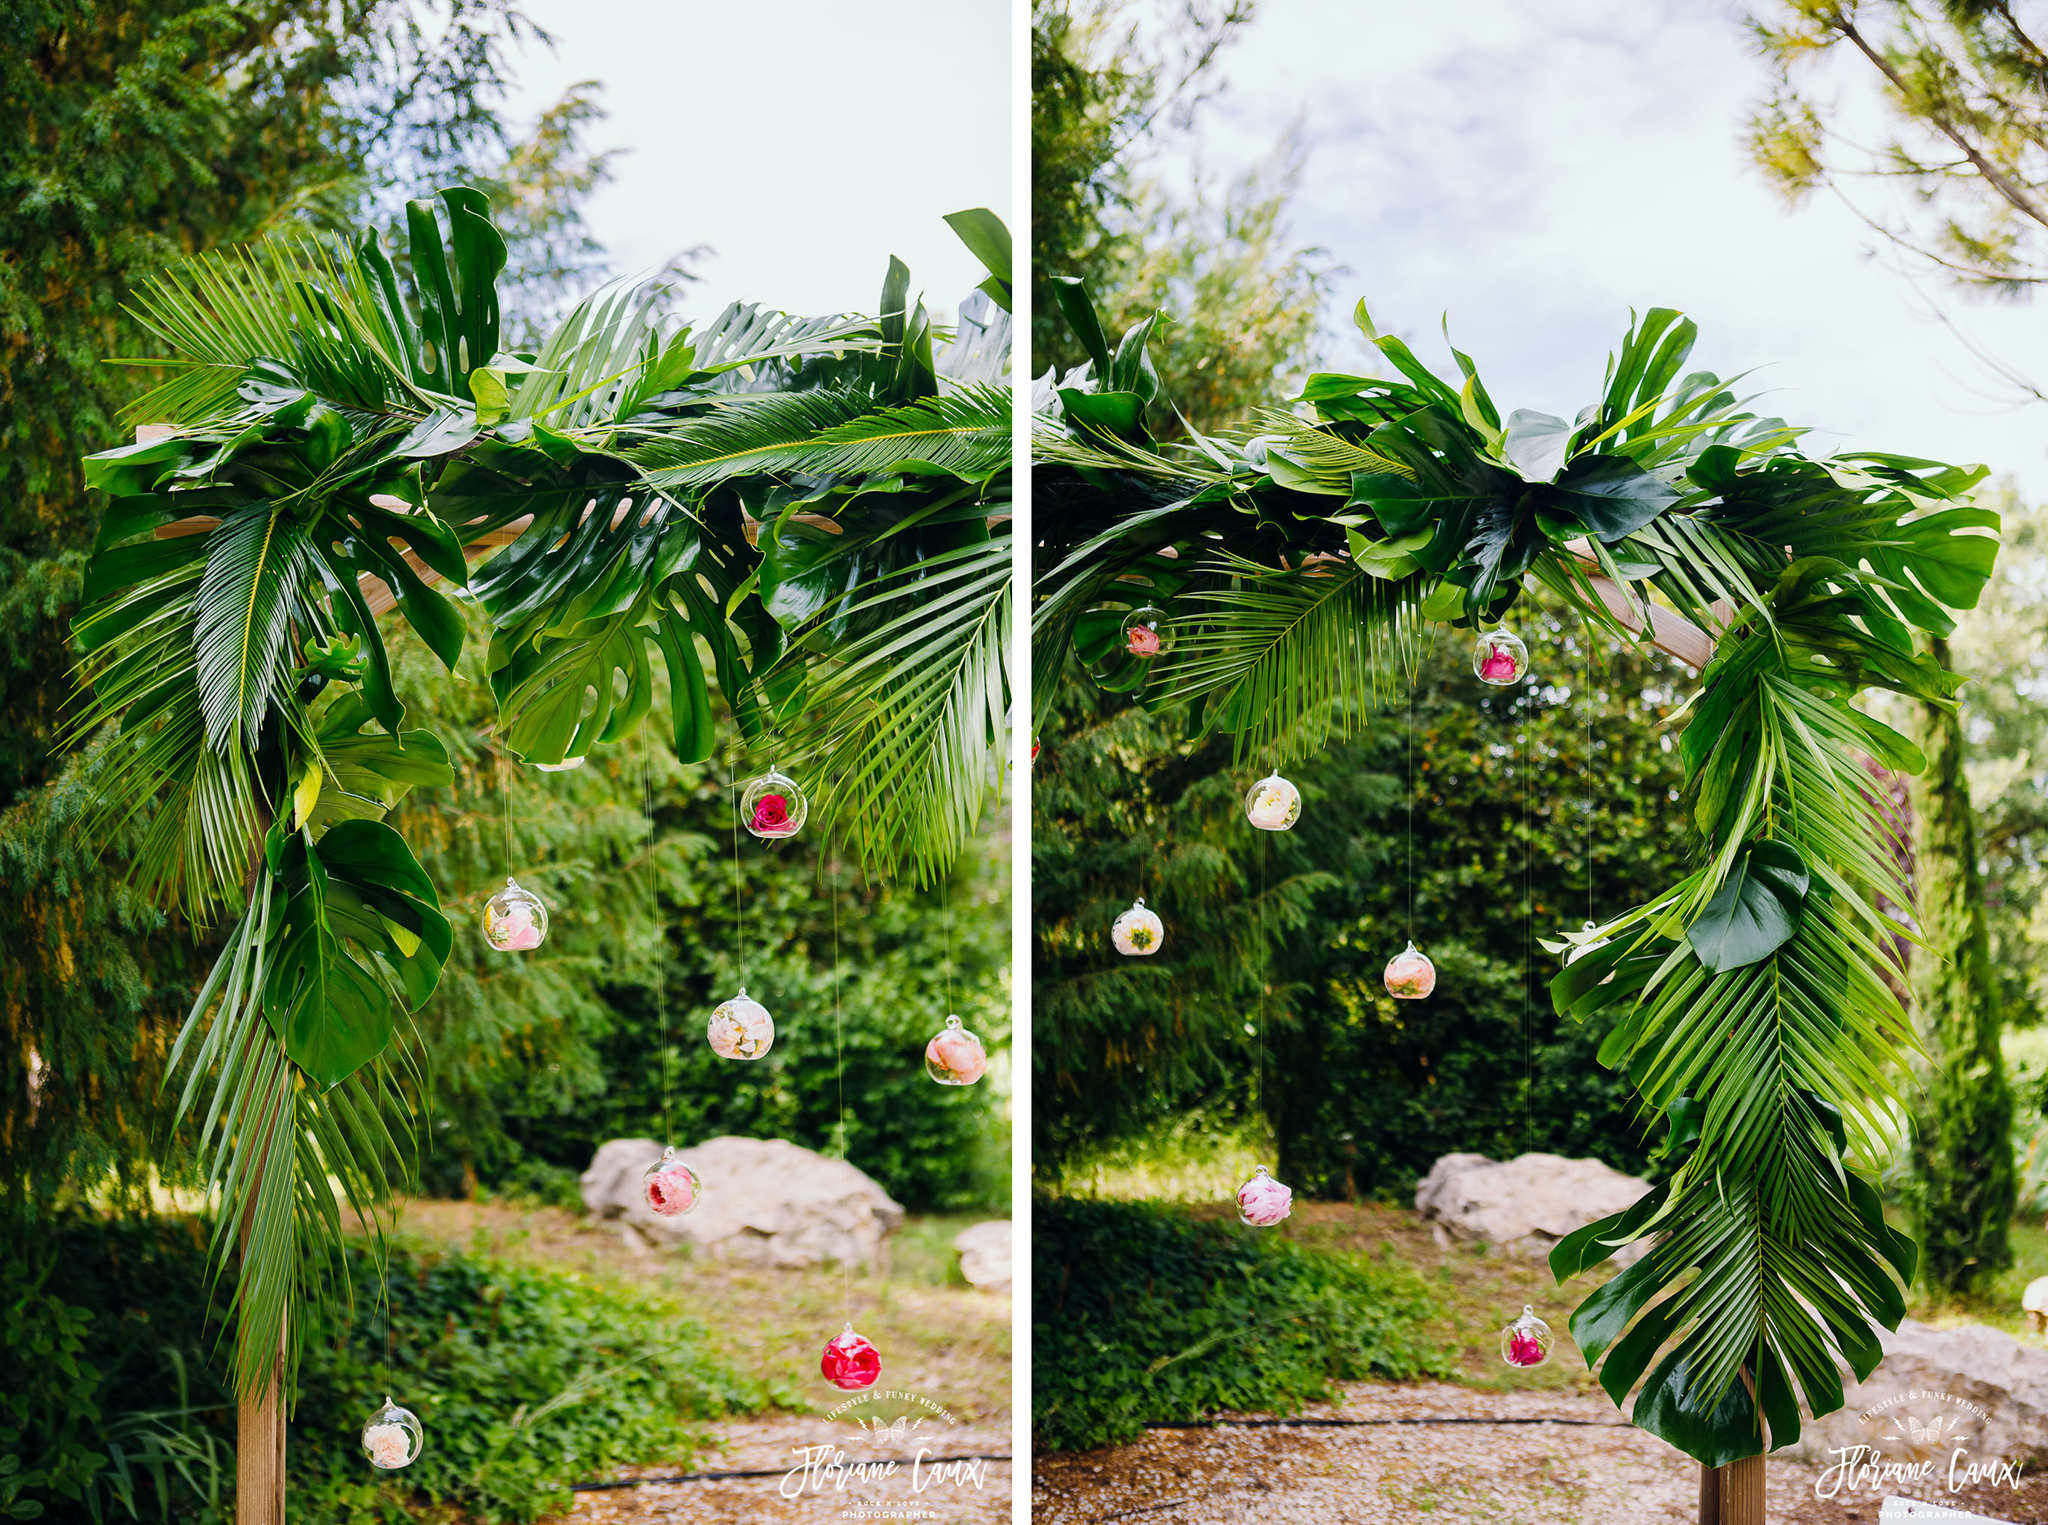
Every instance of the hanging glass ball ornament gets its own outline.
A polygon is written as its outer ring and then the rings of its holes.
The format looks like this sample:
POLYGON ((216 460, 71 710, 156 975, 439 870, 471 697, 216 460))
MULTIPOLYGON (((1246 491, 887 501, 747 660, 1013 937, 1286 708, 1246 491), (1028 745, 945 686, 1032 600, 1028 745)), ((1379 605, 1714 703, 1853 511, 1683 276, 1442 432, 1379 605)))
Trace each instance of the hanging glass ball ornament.
POLYGON ((801 789, 791 778, 772 770, 748 782, 742 795, 741 816, 747 830, 758 838, 773 840, 793 837, 799 832, 807 816, 808 801, 801 789))
POLYGON ((1273 1178, 1264 1165, 1258 1165, 1237 1193, 1236 1200, 1240 1221, 1248 1227, 1274 1227, 1291 1214, 1291 1189, 1273 1178))
POLYGON ((1384 981, 1388 993, 1396 999, 1409 1000, 1426 998, 1432 993, 1436 982, 1436 972, 1432 962, 1416 948, 1411 940, 1403 951, 1388 962, 1384 971, 1384 981))
POLYGON ((832 1338, 824 1348, 820 1369, 825 1379, 842 1390, 857 1391, 871 1387, 878 1379, 881 1365, 878 1351, 872 1343, 855 1332, 849 1321, 841 1334, 832 1338))
POLYGON ((1481 681, 1494 686, 1510 686, 1522 680, 1529 670, 1528 650, 1522 641, 1504 626, 1492 632, 1481 634, 1475 644, 1472 664, 1474 673, 1481 681))
POLYGON ((707 1027, 707 1040, 711 1048, 724 1059, 752 1060, 764 1056, 773 1045, 775 1033, 772 1017, 766 1008, 747 995, 742 986, 737 995, 719 1005, 711 1015, 707 1027))
POLYGON ((1120 954, 1131 956, 1145 956, 1155 954, 1163 944, 1164 934, 1163 922, 1156 913, 1146 908, 1143 898, 1137 898, 1132 907, 1119 915, 1113 923, 1111 931, 1113 945, 1120 954))
POLYGON ((1248 820, 1256 828, 1269 831, 1290 830, 1300 816, 1301 796, 1295 785, 1277 775, 1268 776, 1252 786, 1245 799, 1245 807, 1248 820))
POLYGON ((1522 1315, 1504 1327, 1501 1333, 1501 1349, 1504 1362, 1513 1367, 1530 1368, 1542 1365, 1547 1361, 1553 1344, 1553 1336, 1547 1323, 1535 1314, 1532 1306, 1526 1304, 1522 1315))
POLYGON ((487 942, 497 951, 529 951, 540 946, 547 936, 549 918, 546 906, 538 897, 518 886, 515 879, 508 877, 505 889, 490 898, 484 909, 483 928, 487 942))
POLYGON ((650 1164, 642 1175, 644 1200, 650 1211, 660 1216, 673 1217, 689 1213, 697 1205, 701 1192, 701 1183, 673 1146, 667 1146, 658 1160, 650 1164))
POLYGON ((1148 661, 1164 653, 1171 643, 1165 624, 1168 617, 1164 610, 1147 604, 1127 613, 1121 623, 1122 648, 1130 657, 1143 661, 1148 661))
POLYGON ((398 1406, 387 1396, 382 1407, 371 1416, 362 1429, 361 1442, 364 1453, 373 1466, 381 1470, 394 1470, 405 1467, 419 1455, 422 1447, 423 1433, 419 1420, 411 1411, 398 1406))
MULTIPOLYGON (((1564 956, 1564 964, 1568 966, 1583 957, 1607 945, 1612 939, 1600 938, 1574 942, 1564 956)), ((1593 920, 1587 919, 1582 923, 1581 938, 1595 930, 1597 925, 1593 920)))
POLYGON ((986 1072, 990 1061, 979 1037, 965 1029, 958 1015, 948 1015, 943 1031, 931 1039, 925 1051, 924 1061, 927 1075, 940 1085, 963 1086, 975 1084, 986 1072))

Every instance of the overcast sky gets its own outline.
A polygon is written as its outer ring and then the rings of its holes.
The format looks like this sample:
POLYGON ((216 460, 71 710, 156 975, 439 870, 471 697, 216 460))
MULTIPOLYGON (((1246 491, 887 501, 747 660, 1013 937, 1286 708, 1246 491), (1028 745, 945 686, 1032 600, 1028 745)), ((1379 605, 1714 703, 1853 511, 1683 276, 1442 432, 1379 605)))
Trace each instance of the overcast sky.
MULTIPOLYGON (((1951 334, 1923 315, 1929 294, 1866 255, 1875 239, 1840 206, 1821 197, 1794 211, 1744 161, 1741 122, 1767 80, 1731 10, 1711 0, 1466 0, 1431 7, 1381 0, 1267 0, 1244 38, 1223 56, 1229 87, 1198 127, 1208 167, 1233 170, 1266 155, 1293 120, 1303 120, 1310 152, 1293 228, 1346 267, 1331 316, 1345 331, 1332 358, 1350 367, 1364 354, 1346 315, 1363 294, 1383 331, 1400 332, 1449 373, 1438 321, 1448 311, 1457 345, 1472 355, 1502 411, 1525 405, 1568 417, 1598 394, 1603 362, 1636 307, 1677 306, 1701 326, 1693 362, 1724 374, 1759 367, 1752 385, 1772 389, 1765 409, 1828 430, 1839 448, 1874 448, 1991 465, 2037 495, 2048 490, 2048 406, 2015 411, 1977 395, 1988 386, 1951 334)), ((2048 379, 2048 316, 2039 305, 1965 305, 1958 315, 1983 339, 2048 379)), ((1845 71, 1841 82, 1852 102, 1869 94, 1845 71)))
POLYGON ((732 299, 754 300, 801 314, 874 309, 889 254, 903 257, 930 306, 950 312, 985 274, 940 218, 948 212, 988 205, 1008 220, 1010 211, 1009 0, 525 0, 521 8, 557 40, 557 52, 531 49, 518 64, 519 87, 508 106, 515 119, 529 121, 576 81, 601 80, 611 118, 592 133, 591 148, 629 150, 614 161, 615 179, 591 200, 586 217, 624 274, 649 274, 681 251, 703 243, 716 252, 694 266, 704 279, 686 294, 684 311, 709 316, 732 299))

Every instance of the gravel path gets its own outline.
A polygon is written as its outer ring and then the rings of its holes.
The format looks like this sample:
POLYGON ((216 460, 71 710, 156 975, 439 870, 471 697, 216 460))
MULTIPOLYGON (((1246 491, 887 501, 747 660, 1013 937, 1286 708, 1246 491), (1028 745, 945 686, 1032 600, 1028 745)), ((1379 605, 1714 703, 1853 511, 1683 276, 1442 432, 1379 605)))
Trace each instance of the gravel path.
MULTIPOLYGON (((1494 1392, 1435 1383, 1347 1385, 1341 1405, 1310 1408, 1297 1419, 1411 1419, 1424 1416, 1531 1423, 1325 1427, 1296 1423, 1259 1428, 1155 1430, 1131 1446, 1039 1457, 1033 1468, 1033 1525, 1210 1525, 1254 1521, 1276 1525, 1373 1525, 1422 1519, 1450 1525, 1693 1525, 1697 1517, 1697 1465, 1657 1439, 1625 1425, 1606 1400, 1566 1393, 1494 1392)), ((1769 1519, 1776 1525, 1875 1525, 1879 1499, 1817 1499, 1814 1465, 1774 1460, 1769 1467, 1769 1519)), ((2048 1483, 2036 1478, 2020 1490, 1957 1496, 1943 1501, 2023 1525, 2048 1525, 2048 1483)))
MULTIPOLYGON (((653 1525, 657 1522, 686 1522, 690 1525, 822 1525, 826 1522, 909 1520, 934 1525, 1007 1525, 1011 1518, 1012 1472, 1009 1460, 966 1464, 966 1477, 943 1475, 933 1482, 928 1465, 913 1479, 913 1462, 922 1446, 933 1456, 1011 1453, 1009 1428, 927 1423, 899 1444, 882 1441, 855 1425, 811 1417, 780 1416, 721 1425, 722 1454, 702 1460, 698 1471, 776 1470, 770 1477, 645 1484, 634 1488, 577 1494, 572 1512, 557 1519, 579 1525, 653 1525), (844 1463, 892 1460, 896 1470, 876 1479, 801 1473, 805 1451, 829 1446, 844 1463)), ((646 1467, 625 1471, 626 1477, 675 1475, 672 1468, 646 1467)))

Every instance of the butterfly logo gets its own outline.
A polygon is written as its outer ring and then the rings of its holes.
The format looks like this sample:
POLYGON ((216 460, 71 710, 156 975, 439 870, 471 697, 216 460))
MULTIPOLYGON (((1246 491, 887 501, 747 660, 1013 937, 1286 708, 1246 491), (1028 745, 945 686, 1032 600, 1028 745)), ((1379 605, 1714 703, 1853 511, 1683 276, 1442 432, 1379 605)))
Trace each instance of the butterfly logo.
POLYGON ((913 1422, 908 1414, 898 1416, 892 1423, 879 1418, 871 1420, 863 1418, 858 1421, 873 1440, 886 1445, 903 1445, 911 1438, 922 1419, 913 1422))
MULTIPOLYGON (((1912 1445, 1919 1446, 1931 1445, 1939 1440, 1945 1427, 1952 1429, 1958 1421, 1952 1416, 1938 1416, 1925 1425, 1911 1415, 1904 1415, 1903 1419, 1912 1445)), ((1907 1439, 1901 1436, 1890 1436, 1891 1439, 1907 1439)))

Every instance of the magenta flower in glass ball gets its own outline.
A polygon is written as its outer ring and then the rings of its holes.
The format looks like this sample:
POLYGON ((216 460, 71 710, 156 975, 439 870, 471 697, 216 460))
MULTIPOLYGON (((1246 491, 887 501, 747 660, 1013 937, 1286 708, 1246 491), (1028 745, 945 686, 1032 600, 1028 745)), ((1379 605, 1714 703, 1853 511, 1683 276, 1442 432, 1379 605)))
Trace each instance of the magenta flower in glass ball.
POLYGON ((856 1333, 849 1322, 841 1334, 832 1338, 824 1348, 820 1369, 826 1380, 842 1390, 857 1391, 871 1387, 878 1379, 880 1371, 879 1353, 872 1343, 856 1333))
POLYGON ((1257 782, 1246 795, 1245 804, 1247 819, 1256 828, 1269 831, 1290 830, 1300 816, 1301 796, 1295 785, 1275 774, 1257 782))
POLYGON ((1249 1227, 1274 1227, 1291 1214, 1291 1189, 1273 1178, 1262 1164, 1255 1167, 1251 1176, 1239 1189, 1236 1199, 1240 1221, 1249 1227))
POLYGON ((644 1199, 650 1211, 662 1217, 680 1216, 694 1210, 701 1194, 700 1182, 672 1145, 665 1148, 661 1157, 647 1167, 642 1176, 644 1199))
POLYGON ((707 1026, 707 1040, 711 1048, 724 1059, 755 1060, 766 1054, 773 1045, 775 1032, 772 1016, 763 1005, 749 997, 743 986, 736 996, 718 1006, 710 1016, 707 1026))
POLYGON ((388 1396, 383 1405, 364 1425, 360 1439, 363 1451, 374 1467, 383 1470, 395 1470, 406 1466, 420 1454, 423 1438, 422 1426, 414 1413, 396 1405, 388 1396))
POLYGON ((483 930, 487 941, 496 951, 529 951, 540 946, 547 935, 549 918, 546 907, 539 898, 517 885, 516 880, 508 877, 505 889, 490 898, 484 909, 483 930))
POLYGON ((1542 1365, 1547 1361, 1554 1340, 1548 1324, 1534 1313, 1533 1306, 1525 1305, 1523 1315, 1504 1327, 1501 1333, 1501 1349, 1504 1362, 1513 1367, 1528 1368, 1542 1365))
POLYGON ((974 1084, 986 1073, 989 1061, 984 1046, 976 1035, 966 1030, 957 1015, 948 1015, 944 1030, 931 1039, 925 1052, 925 1066, 929 1078, 942 1085, 961 1086, 974 1084))
POLYGON ((1143 899, 1139 897, 1132 906, 1117 917, 1112 926, 1112 943, 1119 953, 1128 956, 1145 956, 1156 954, 1163 944, 1164 932, 1163 923, 1157 914, 1146 908, 1143 899))
POLYGON ((776 840, 796 836, 807 818, 808 802, 801 788, 791 779, 772 769, 769 773, 749 781, 743 793, 740 806, 742 822, 750 833, 761 839, 776 840))
POLYGON ((1529 671, 1528 651, 1520 639, 1504 627, 1478 636, 1473 655, 1473 672, 1481 681, 1494 686, 1508 686, 1520 681, 1529 671))
POLYGON ((1389 961, 1384 970, 1384 980, 1387 991, 1396 999, 1422 999, 1432 994, 1436 981, 1436 972, 1432 962, 1410 941, 1405 950, 1389 961))

